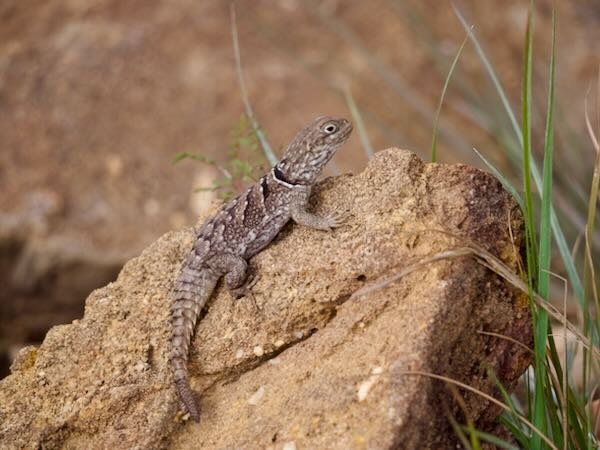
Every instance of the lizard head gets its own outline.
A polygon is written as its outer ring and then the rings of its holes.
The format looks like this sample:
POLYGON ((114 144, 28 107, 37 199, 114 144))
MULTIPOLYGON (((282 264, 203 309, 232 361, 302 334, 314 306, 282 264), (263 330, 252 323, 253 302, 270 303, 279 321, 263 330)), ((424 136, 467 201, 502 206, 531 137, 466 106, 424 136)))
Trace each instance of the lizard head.
POLYGON ((333 156, 339 147, 347 140, 353 129, 351 122, 346 119, 327 116, 321 116, 314 120, 301 130, 287 148, 281 160, 275 167, 275 171, 282 180, 292 184, 313 184, 324 167, 333 156))

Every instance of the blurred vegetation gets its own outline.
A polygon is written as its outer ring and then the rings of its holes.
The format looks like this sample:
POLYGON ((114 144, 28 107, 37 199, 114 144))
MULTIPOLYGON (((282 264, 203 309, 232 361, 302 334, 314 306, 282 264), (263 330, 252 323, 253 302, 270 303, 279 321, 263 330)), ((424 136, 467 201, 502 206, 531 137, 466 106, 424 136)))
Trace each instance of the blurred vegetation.
POLYGON ((187 159, 197 161, 217 169, 220 175, 211 186, 202 186, 195 188, 196 192, 212 191, 217 193, 219 198, 227 200, 258 180, 266 171, 267 164, 256 133, 245 114, 242 114, 236 127, 232 130, 230 147, 226 152, 225 164, 221 165, 214 160, 202 154, 186 152, 181 152, 176 155, 173 161, 174 164, 187 159))

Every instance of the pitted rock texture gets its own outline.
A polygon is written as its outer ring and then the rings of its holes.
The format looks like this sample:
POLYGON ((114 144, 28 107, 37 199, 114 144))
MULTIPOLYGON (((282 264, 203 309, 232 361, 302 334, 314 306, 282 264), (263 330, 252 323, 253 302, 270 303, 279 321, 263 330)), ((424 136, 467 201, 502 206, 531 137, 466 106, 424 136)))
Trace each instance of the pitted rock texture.
MULTIPOLYGON (((313 207, 320 214, 349 210, 346 225, 328 234, 290 224, 270 246, 250 262, 258 277, 253 296, 234 301, 220 286, 197 329, 190 357, 190 373, 201 411, 200 425, 181 417, 168 366, 170 288, 193 241, 193 229, 166 234, 123 268, 117 281, 93 292, 87 300, 84 318, 52 329, 39 349, 25 347, 13 365, 11 375, 0 382, 0 448, 244 448, 351 449, 374 448, 436 449, 455 448, 456 441, 446 415, 462 416, 450 390, 441 382, 404 372, 416 370, 444 375, 496 395, 492 371, 510 388, 529 363, 527 352, 508 340, 479 333, 483 331, 501 334, 531 345, 530 320, 524 297, 470 257, 446 259, 424 266, 393 283, 358 296, 354 292, 400 271, 422 257, 458 246, 454 234, 480 244, 516 271, 522 239, 522 220, 517 205, 492 176, 469 166, 426 164, 408 151, 390 149, 377 153, 362 174, 326 179, 314 190, 313 207)), ((475 394, 461 391, 470 417, 483 429, 492 429, 498 410, 475 394)))

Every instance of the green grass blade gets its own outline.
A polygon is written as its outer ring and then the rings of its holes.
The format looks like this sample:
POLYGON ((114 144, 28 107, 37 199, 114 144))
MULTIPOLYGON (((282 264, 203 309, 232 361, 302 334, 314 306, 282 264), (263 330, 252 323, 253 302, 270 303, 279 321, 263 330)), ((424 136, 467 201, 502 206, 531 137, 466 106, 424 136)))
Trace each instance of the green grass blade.
POLYGON ((520 443, 522 448, 532 448, 529 446, 530 438, 529 433, 525 433, 524 431, 520 429, 512 418, 507 418, 506 414, 502 414, 498 419, 498 421, 509 429, 513 437, 520 443))
MULTIPOLYGON (((553 136, 554 130, 553 118, 554 102, 555 72, 555 17, 553 13, 552 24, 552 44, 549 77, 548 94, 543 169, 541 210, 540 221, 540 241, 538 259, 538 267, 537 292, 548 301, 550 278, 551 235, 550 214, 552 207, 553 136)), ((540 307, 536 312, 535 329, 535 363, 536 382, 534 408, 534 421, 542 430, 546 425, 547 418, 555 439, 562 441, 562 435, 552 395, 552 388, 546 372, 546 352, 547 338, 549 327, 548 314, 540 307)), ((529 132, 524 131, 525 143, 530 142, 529 132)), ((534 440, 533 445, 541 443, 534 440)), ((529 170, 528 164, 523 170, 529 170)), ((529 30, 529 35, 534 30, 529 30)), ((527 82, 531 83, 530 77, 527 82)))
POLYGON ((543 297, 548 300, 550 276, 551 236, 550 213, 552 205, 553 166, 554 128, 553 117, 555 89, 555 58, 556 48, 555 49, 556 18, 553 12, 552 21, 552 44, 549 77, 547 114, 546 120, 545 141, 543 169, 542 195, 540 225, 540 244, 538 264, 538 286, 537 291, 543 297))
MULTIPOLYGON (((547 109, 545 136, 542 186, 542 196, 540 220, 540 245, 538 259, 538 282, 537 291, 544 299, 548 300, 550 284, 551 245, 552 232, 550 220, 552 205, 554 126, 555 64, 556 50, 556 18, 553 11, 552 22, 552 38, 551 56, 549 73, 547 109)), ((559 417, 559 405, 554 406, 553 392, 551 383, 547 380, 546 398, 545 405, 537 396, 540 392, 536 389, 536 407, 546 411, 556 442, 563 440, 559 417)), ((545 365, 546 354, 545 354, 547 334, 549 330, 548 314, 541 308, 537 311, 536 330, 537 341, 536 352, 536 365, 545 365)), ((539 374, 546 377, 545 368, 540 367, 539 374)), ((560 370, 560 363, 556 358, 554 361, 559 364, 556 371, 560 370)), ((551 351, 555 349, 553 345, 551 351)))
POLYGON ((468 31, 464 39, 455 56, 445 80, 438 106, 435 116, 434 122, 434 126, 432 135, 431 152, 431 162, 436 162, 436 158, 437 136, 439 119, 443 103, 448 86, 453 73, 462 52, 470 36, 473 26, 468 31))
POLYGON ((472 446, 462 428, 462 427, 456 420, 453 416, 449 414, 447 418, 451 425, 456 435, 461 442, 462 446, 465 450, 474 450, 472 446))
MULTIPOLYGON (((522 131, 523 139, 522 143, 523 161, 522 175, 525 194, 525 215, 527 266, 527 275, 530 298, 532 298, 534 289, 534 276, 537 257, 535 238, 533 203, 533 195, 531 186, 532 128, 531 118, 532 110, 532 66, 533 44, 534 10, 534 1, 530 0, 528 14, 524 48, 524 57, 522 79, 522 131)), ((545 392, 548 387, 546 370, 545 351, 547 332, 547 319, 538 316, 534 309, 534 322, 535 332, 534 336, 535 362, 534 368, 535 378, 534 410, 532 416, 532 422, 542 433, 547 434, 547 426, 545 406, 545 392)), ((532 448, 542 448, 541 437, 533 435, 531 443, 532 448)))
POLYGON ((374 152, 367 133, 366 128, 363 121, 362 116, 355 102, 350 89, 346 89, 344 92, 344 96, 348 107, 350 111, 357 128, 362 146, 369 161, 373 156, 374 152))
POLYGON ((508 450, 519 450, 519 448, 495 436, 485 432, 474 429, 468 429, 467 427, 463 427, 464 430, 475 435, 480 439, 488 442, 496 446, 496 447, 508 450))
MULTIPOLYGON (((523 171, 523 182, 525 201, 526 238, 528 249, 528 256, 527 260, 528 268, 528 276, 531 278, 534 272, 534 258, 528 257, 537 255, 536 248, 534 230, 533 192, 531 186, 531 165, 532 151, 531 122, 532 100, 532 66, 533 44, 533 0, 530 0, 525 42, 525 48, 522 79, 522 127, 523 141, 522 145, 523 171)), ((531 287, 533 287, 533 281, 529 280, 531 287)))
POLYGON ((495 384, 501 395, 508 407, 509 407, 510 411, 505 411, 503 415, 507 421, 511 422, 514 430, 517 430, 525 436, 526 430, 527 425, 523 423, 520 419, 521 412, 518 409, 514 402, 512 397, 506 389, 498 379, 496 375, 492 370, 488 370, 488 375, 494 380, 495 384))
POLYGON ((575 404, 571 404, 568 410, 569 422, 570 430, 573 438, 578 444, 573 446, 573 448, 586 448, 589 441, 589 437, 590 433, 586 432, 581 425, 586 426, 585 413, 585 407, 575 404))

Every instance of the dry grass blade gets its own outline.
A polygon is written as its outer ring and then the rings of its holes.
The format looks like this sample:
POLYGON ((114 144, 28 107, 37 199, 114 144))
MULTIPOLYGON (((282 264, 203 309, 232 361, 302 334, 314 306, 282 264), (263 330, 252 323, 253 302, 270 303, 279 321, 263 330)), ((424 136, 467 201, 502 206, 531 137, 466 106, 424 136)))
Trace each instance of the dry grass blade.
MULTIPOLYGON (((585 97, 585 121, 587 130, 595 150, 597 154, 600 153, 600 147, 599 143, 592 126, 591 123, 588 111, 588 100, 589 90, 585 97)), ((597 96, 600 98, 600 92, 597 96)), ((600 82, 599 84, 599 90, 600 88, 600 82)))
POLYGON ((448 410, 449 409, 445 404, 444 406, 445 414, 447 419, 451 425, 456 435, 461 442, 462 446, 463 446, 464 450, 474 450, 470 443, 460 425, 454 417, 448 410))
POLYGON ((596 105, 597 123, 597 127, 600 131, 600 64, 599 66, 598 76, 597 78, 596 105))
POLYGON ((563 385, 563 389, 561 389, 561 384, 560 384, 555 372, 549 369, 548 374, 554 387, 555 392, 561 405, 561 408, 563 412, 563 416, 562 417, 563 421, 562 425, 564 439, 563 444, 564 449, 568 442, 567 438, 568 434, 568 414, 567 389, 567 385, 563 385))
MULTIPOLYGON (((473 254, 479 261, 483 265, 499 275, 515 287, 525 293, 529 292, 527 285, 518 277, 500 260, 485 250, 477 246, 472 248, 473 254)), ((533 294, 536 304, 543 309, 554 319, 560 322, 564 322, 569 330, 580 340, 585 347, 592 350, 597 357, 600 357, 600 351, 596 348, 592 346, 588 338, 581 333, 573 324, 569 322, 559 310, 551 304, 545 301, 541 296, 534 292, 533 294)))
POLYGON ((356 125, 360 140, 368 160, 369 160, 373 157, 374 153, 372 146, 370 142, 362 116, 358 107, 351 92, 350 87, 346 87, 343 91, 346 102, 351 113, 354 121, 356 125))
POLYGON ((400 374, 405 375, 414 375, 425 376, 447 382, 479 395, 494 404, 500 407, 506 411, 517 415, 523 423, 525 423, 531 430, 537 434, 554 450, 559 450, 557 448, 548 437, 547 437, 525 417, 512 409, 507 405, 501 402, 495 398, 473 387, 459 381, 443 376, 421 371, 401 371, 400 374))
MULTIPOLYGON (((591 239, 594 234, 595 222, 597 206, 597 200, 599 195, 600 185, 600 145, 592 127, 588 111, 588 92, 585 98, 585 120, 588 133, 596 154, 594 165, 588 205, 588 211, 587 220, 584 237, 585 248, 584 269, 584 291, 587 298, 593 298, 596 311, 600 310, 600 301, 598 297, 596 277, 592 255, 592 246, 591 239)), ((600 318, 596 317, 596 327, 600 328, 600 318)), ((600 97, 600 90, 597 95, 600 97)))
POLYGON ((240 50, 239 45, 235 7, 233 2, 230 7, 230 14, 234 54, 236 66, 236 72, 245 109, 246 115, 250 121, 256 136, 259 140, 264 153, 271 165, 274 166, 277 162, 277 158, 274 153, 259 125, 254 115, 249 99, 242 71, 240 50))
POLYGON ((514 259, 515 259, 517 263, 518 273, 521 274, 524 272, 524 268, 522 264, 522 259, 520 256, 519 251, 515 243, 515 240, 513 232, 512 223, 512 211, 509 209, 507 212, 507 225, 512 251, 512 255, 514 259))
MULTIPOLYGON (((597 288, 596 275, 595 270, 590 270, 589 275, 591 278, 590 284, 592 291, 593 297, 595 301, 596 306, 597 310, 600 304, 599 299, 597 288)), ((586 230, 585 235, 585 240, 586 260, 590 268, 593 268, 594 266, 591 248, 591 244, 589 239, 588 230, 586 230)))
MULTIPOLYGON (((563 436, 563 450, 567 450, 568 446, 568 400, 568 364, 567 335, 566 331, 563 335, 563 346, 564 352, 563 357, 564 365, 562 372, 563 377, 562 380, 562 391, 557 385, 556 389, 562 396, 563 405, 562 412, 563 436)), ((563 301, 563 309, 562 314, 563 318, 562 322, 563 330, 567 330, 567 306, 568 284, 567 279, 555 273, 550 273, 554 276, 560 279, 563 283, 564 288, 563 301)))
MULTIPOLYGON (((475 424, 469 411, 467 407, 466 403, 457 386, 453 384, 449 384, 446 386, 450 389, 451 394, 455 401, 459 406, 463 413, 467 421, 467 429, 470 434, 472 440, 474 440, 472 446, 469 444, 468 448, 472 448, 476 446, 477 449, 481 449, 479 440, 475 432, 475 424)), ((447 412, 447 416, 453 418, 450 409, 447 405, 444 405, 447 412)), ((453 421, 456 423, 456 420, 453 421)))
POLYGON ((435 116, 432 136, 431 149, 431 162, 437 162, 437 134, 439 125, 439 121, 443 104, 448 87, 453 74, 463 50, 470 36, 474 26, 471 26, 457 52, 446 77, 442 90, 435 116))
POLYGON ((476 332, 479 334, 486 335, 495 337, 509 341, 517 345, 527 351, 529 353, 533 355, 534 351, 521 342, 509 336, 497 333, 484 331, 480 330, 476 332))
POLYGON ((582 232, 579 232, 575 240, 571 250, 571 256, 574 261, 579 250, 580 245, 584 235, 584 231, 580 231, 582 232))
MULTIPOLYGON (((360 289, 353 293, 351 298, 355 298, 385 287, 413 272, 432 263, 446 259, 472 256, 482 265, 500 276, 516 288, 527 294, 529 290, 527 284, 516 275, 503 262, 483 248, 472 242, 467 242, 464 238, 442 230, 428 229, 420 232, 434 232, 444 234, 452 237, 464 244, 420 259, 416 262, 407 266, 400 271, 391 276, 375 282, 360 289)), ((550 303, 545 301, 541 296, 534 292, 533 296, 537 305, 545 310, 551 317, 557 321, 565 323, 567 328, 578 338, 584 347, 593 352, 596 357, 600 359, 600 351, 590 343, 589 339, 580 332, 572 323, 567 320, 559 310, 550 303)))
POLYGON ((352 298, 358 297, 387 286, 394 282, 415 271, 434 262, 446 259, 472 255, 473 251, 469 248, 456 248, 438 253, 421 259, 415 263, 409 265, 402 270, 389 277, 372 284, 366 286, 356 291, 352 294, 352 298))
POLYGON ((590 395, 591 406, 592 412, 592 416, 594 424, 593 429, 596 436, 598 436, 600 433, 599 434, 600 428, 600 408, 596 408, 595 414, 594 411, 594 403, 600 401, 598 400, 593 400, 595 397, 598 386, 596 385, 592 391, 590 395))

